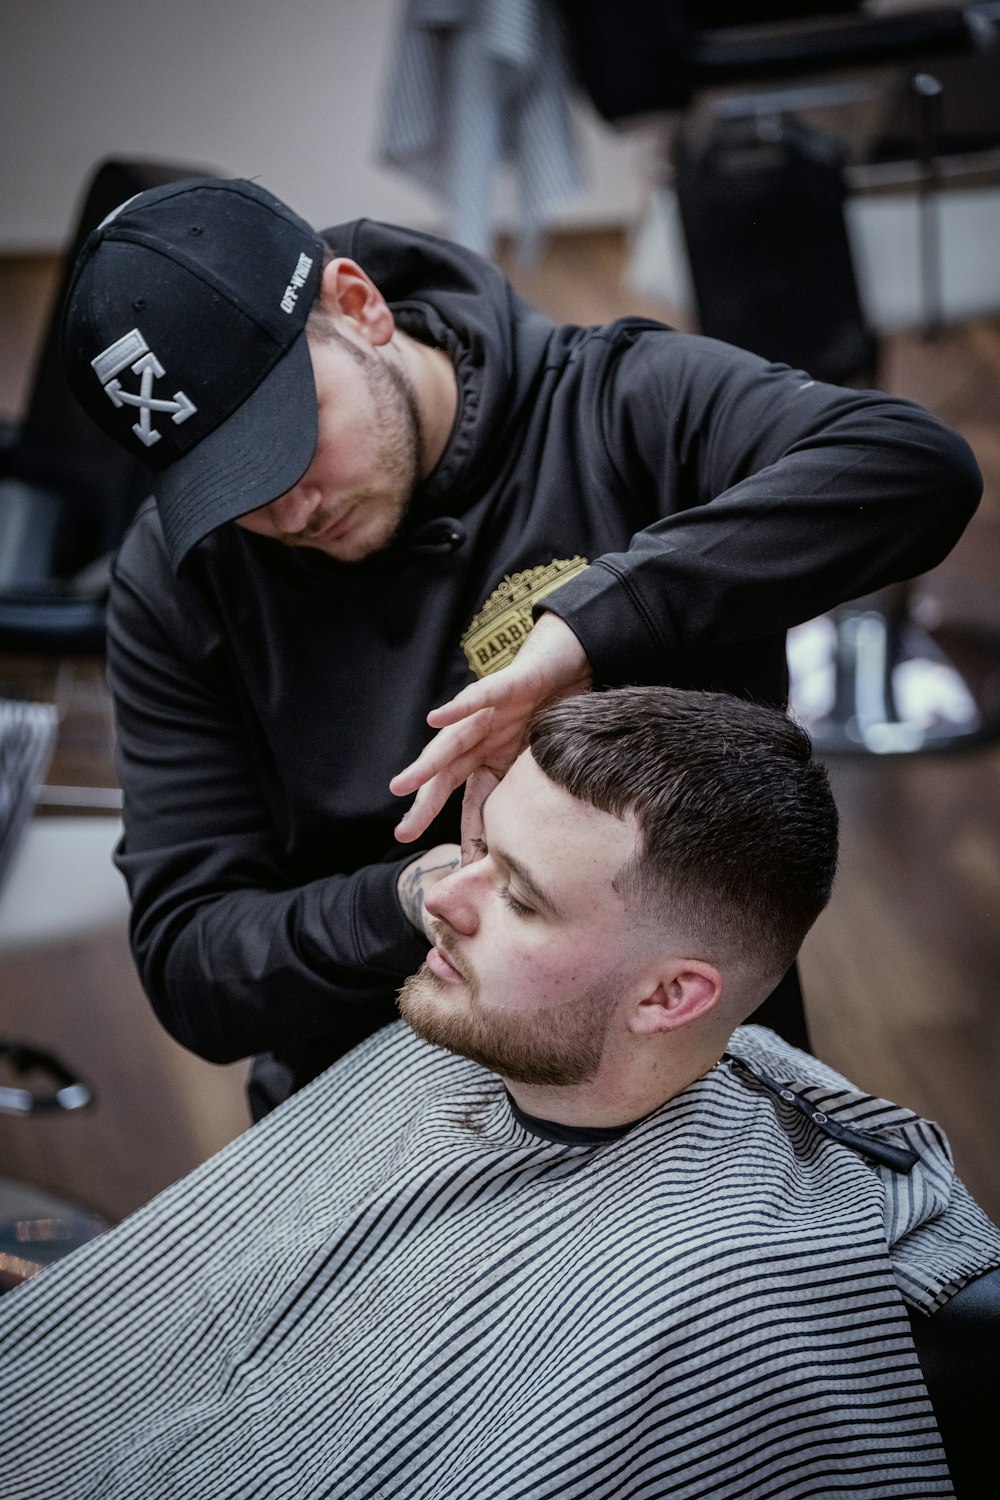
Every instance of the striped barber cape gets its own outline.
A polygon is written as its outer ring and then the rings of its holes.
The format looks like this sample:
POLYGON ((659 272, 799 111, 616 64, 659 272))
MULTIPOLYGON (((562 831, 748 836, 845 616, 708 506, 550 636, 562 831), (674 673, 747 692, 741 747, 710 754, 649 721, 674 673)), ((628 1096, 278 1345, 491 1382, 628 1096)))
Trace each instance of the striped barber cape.
POLYGON ((499 1078, 425 1044, 400 1023, 380 1032, 212 1159, 118 1226, 0 1299, 0 1494, 4 1500, 156 1500, 349 1497, 353 1500, 650 1500, 655 1497, 951 1496, 952 1490, 903 1305, 933 1309, 974 1274, 1000 1263, 1000 1236, 957 1181, 940 1130, 906 1111, 860 1094, 838 1075, 756 1026, 738 1030, 725 1061, 618 1139, 575 1145, 544 1138, 515 1114, 499 1078))

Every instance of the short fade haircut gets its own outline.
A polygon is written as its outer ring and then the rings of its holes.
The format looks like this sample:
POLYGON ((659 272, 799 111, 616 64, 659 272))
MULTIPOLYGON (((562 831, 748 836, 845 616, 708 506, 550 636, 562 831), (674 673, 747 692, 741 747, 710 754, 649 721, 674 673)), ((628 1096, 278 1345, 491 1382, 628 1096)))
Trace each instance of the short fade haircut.
POLYGON ((762 976, 778 977, 790 967, 807 932, 830 898, 836 867, 838 816, 825 768, 814 759, 807 732, 778 711, 726 695, 658 687, 627 687, 569 697, 536 713, 529 727, 529 748, 538 767, 553 782, 583 802, 617 817, 635 816, 639 851, 617 874, 614 885, 629 909, 647 922, 669 922, 705 950, 699 956, 762 976))

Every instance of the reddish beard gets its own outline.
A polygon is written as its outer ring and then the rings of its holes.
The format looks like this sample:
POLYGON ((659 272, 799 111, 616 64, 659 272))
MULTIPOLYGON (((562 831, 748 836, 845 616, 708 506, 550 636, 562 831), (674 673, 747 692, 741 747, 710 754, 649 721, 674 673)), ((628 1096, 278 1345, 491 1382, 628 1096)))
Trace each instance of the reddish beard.
POLYGON ((399 994, 399 1012, 414 1031, 426 1041, 471 1060, 512 1081, 539 1086, 569 1086, 586 1082, 599 1070, 614 1003, 615 985, 607 979, 564 1004, 536 1012, 493 1008, 483 1004, 481 983, 457 952, 451 934, 437 923, 434 932, 437 943, 465 983, 451 983, 436 976, 426 964, 405 982, 399 994))

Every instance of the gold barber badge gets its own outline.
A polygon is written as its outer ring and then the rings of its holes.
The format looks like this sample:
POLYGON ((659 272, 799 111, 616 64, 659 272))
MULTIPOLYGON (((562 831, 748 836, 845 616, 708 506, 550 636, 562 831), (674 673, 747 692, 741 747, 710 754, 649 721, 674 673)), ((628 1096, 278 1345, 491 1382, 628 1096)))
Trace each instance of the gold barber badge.
POLYGON ((506 576, 490 596, 462 636, 461 643, 472 671, 480 678, 499 670, 511 662, 532 628, 532 606, 590 565, 585 558, 577 556, 571 559, 557 559, 549 563, 506 576))

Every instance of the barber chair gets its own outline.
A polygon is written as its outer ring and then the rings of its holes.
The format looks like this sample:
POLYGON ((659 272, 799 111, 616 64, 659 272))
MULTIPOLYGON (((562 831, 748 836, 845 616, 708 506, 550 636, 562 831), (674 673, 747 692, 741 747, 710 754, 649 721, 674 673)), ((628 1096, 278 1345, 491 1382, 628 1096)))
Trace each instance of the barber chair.
MULTIPOLYGON (((928 68, 953 71, 952 90, 961 90, 962 62, 991 53, 1000 94, 1000 3, 984 3, 870 13, 859 0, 673 0, 624 0, 612 10, 593 0, 562 4, 566 42, 579 82, 605 120, 618 125, 652 113, 672 120, 671 168, 700 330, 840 385, 877 386, 879 345, 861 303, 843 211, 846 188, 844 143, 804 117, 844 104, 858 108, 873 92, 859 79, 875 70, 909 73, 910 154, 917 169, 924 336, 932 339, 941 328, 935 205, 938 149, 950 139, 942 121, 942 83, 928 68)), ((820 753, 899 754, 979 745, 997 735, 954 664, 913 615, 910 583, 859 598, 791 634, 792 706, 809 729, 820 753)))
POLYGON ((951 1300, 929 1317, 910 1311, 910 1321, 917 1352, 944 1445, 957 1500, 991 1500, 997 1492, 992 1422, 1000 1405, 1000 1268, 989 1271, 967 1284, 951 1300))
MULTIPOLYGON (((0 1177, 0 1294, 30 1277, 44 1266, 107 1229, 107 1221, 82 1206, 8 1177, 0 1177)), ((39 785, 45 774, 54 745, 57 723, 56 709, 47 704, 0 700, 0 891, 7 893, 9 876, 24 837, 39 785)), ((93 1103, 93 1091, 58 1059, 28 1043, 0 1035, 0 1113, 25 1118, 38 1115, 69 1115, 93 1103)))
POLYGON ((23 421, 5 432, 0 447, 0 652, 82 654, 103 652, 106 604, 111 560, 148 488, 148 474, 140 464, 110 439, 81 411, 64 378, 60 353, 61 312, 76 256, 90 232, 116 207, 137 193, 190 175, 217 175, 203 167, 124 159, 100 162, 85 189, 77 222, 37 363, 23 421))
MULTIPOLYGON (((16 1180, 0 1176, 0 1295, 27 1280, 46 1266, 110 1228, 108 1221, 80 1204, 16 1180)), ((43 1114, 67 1114, 85 1108, 94 1101, 89 1086, 70 1072, 57 1058, 26 1043, 0 1039, 0 1067, 4 1080, 0 1085, 0 1113, 22 1117, 43 1114)))

